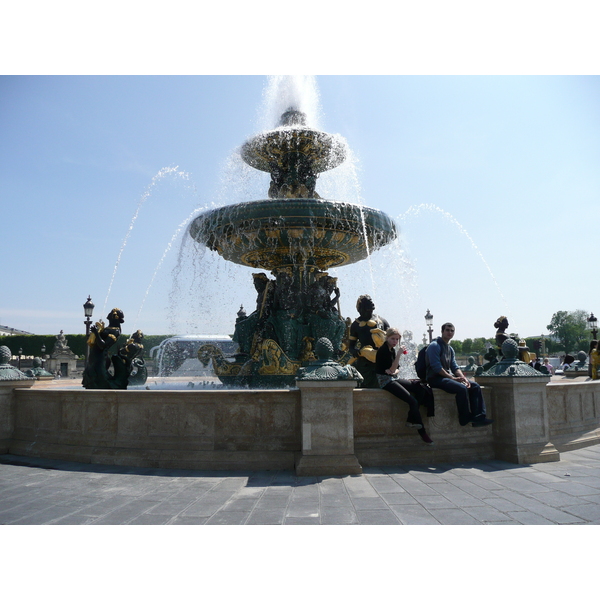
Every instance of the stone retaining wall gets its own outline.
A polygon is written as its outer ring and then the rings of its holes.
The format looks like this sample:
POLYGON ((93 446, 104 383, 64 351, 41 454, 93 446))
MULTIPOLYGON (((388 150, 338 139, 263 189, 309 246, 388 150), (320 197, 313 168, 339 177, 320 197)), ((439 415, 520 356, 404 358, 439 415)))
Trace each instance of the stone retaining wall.
POLYGON ((552 381, 546 388, 548 407, 550 419, 550 439, 558 450, 562 452, 600 443, 600 381, 562 382, 552 381))
MULTIPOLYGON (((0 453, 129 466, 201 469, 293 469, 303 449, 301 390, 287 390, 119 391, 42 389, 34 388, 21 388, 0 396, 0 453)), ((421 410, 426 427, 435 444, 427 447, 415 431, 405 427, 407 407, 384 390, 353 390, 353 439, 355 455, 362 466, 449 463, 499 458, 499 440, 493 437, 502 429, 502 410, 494 411, 497 394, 483 387, 489 416, 498 420, 492 427, 476 428, 459 426, 454 397, 435 389, 436 416, 429 420, 421 410)), ((559 452, 600 442, 600 382, 559 382, 546 385, 550 441, 559 452)))
POLYGON ((43 457, 94 463, 149 467, 208 469, 288 469, 294 467, 294 453, 300 450, 300 435, 299 392, 283 390, 271 391, 167 391, 41 390, 16 390, 14 430, 9 448, 10 454, 43 457))

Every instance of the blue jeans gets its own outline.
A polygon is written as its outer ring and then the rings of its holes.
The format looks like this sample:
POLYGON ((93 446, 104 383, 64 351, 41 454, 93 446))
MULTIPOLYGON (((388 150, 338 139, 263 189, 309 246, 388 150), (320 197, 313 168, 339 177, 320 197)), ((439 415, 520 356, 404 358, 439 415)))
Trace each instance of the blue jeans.
POLYGON ((460 425, 464 426, 477 417, 484 418, 486 413, 486 408, 480 386, 475 381, 470 381, 470 388, 457 381, 439 376, 435 376, 428 379, 427 381, 431 388, 438 388, 450 394, 455 395, 460 425))

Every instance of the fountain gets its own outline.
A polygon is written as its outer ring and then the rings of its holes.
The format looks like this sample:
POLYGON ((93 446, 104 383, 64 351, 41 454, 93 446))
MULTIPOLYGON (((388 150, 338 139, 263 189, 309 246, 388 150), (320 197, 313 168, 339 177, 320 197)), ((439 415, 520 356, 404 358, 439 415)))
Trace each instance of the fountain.
MULTIPOLYGON (((386 390, 356 387, 360 378, 351 362, 350 319, 342 320, 337 279, 328 270, 369 260, 376 249, 379 257, 396 252, 397 230, 391 219, 381 212, 355 203, 320 198, 316 188, 319 175, 348 163, 349 150, 342 138, 306 126, 305 114, 294 108, 285 110, 277 127, 253 137, 242 146, 240 156, 251 169, 271 175, 267 199, 247 200, 193 215, 185 240, 192 246, 198 244, 224 259, 226 267, 241 265, 261 272, 252 273, 257 305, 249 314, 240 306, 232 336, 178 335, 155 349, 157 360, 169 372, 183 367, 191 347, 202 364, 210 364, 225 386, 201 386, 185 381, 186 389, 160 389, 154 381, 143 389, 126 389, 101 372, 108 385, 96 385, 100 368, 88 373, 91 384, 87 389, 50 388, 49 383, 21 375, 14 381, 0 381, 0 453, 129 466, 229 470, 295 469, 298 475, 340 475, 360 473, 363 466, 407 465, 501 459, 519 463, 558 460, 560 451, 600 443, 600 385, 596 382, 561 382, 528 370, 518 359, 517 341, 503 338, 508 322, 498 319, 498 350, 477 378, 484 389, 493 427, 468 431, 457 423, 454 397, 435 389, 435 421, 428 422, 436 441, 434 448, 417 443, 404 426, 406 410, 386 390)), ((120 369, 133 365, 141 345, 140 331, 116 366, 120 369)), ((347 286, 364 285, 370 270, 348 279, 347 286)), ((6 377, 10 350, 0 348, 0 366, 6 377)), ((405 331, 406 349, 412 358, 417 348, 405 331)), ((103 348, 90 361, 102 367, 103 348)), ((120 317, 107 327, 120 334, 120 317)), ((204 312, 216 323, 217 306, 204 312)), ((395 307, 407 325, 407 309, 395 307)), ((239 297, 226 290, 237 302, 227 310, 238 309, 239 297)), ((203 272, 203 283, 210 285, 213 278, 203 272)), ((386 294, 396 305, 402 298, 386 294)))
POLYGON ((277 127, 253 137, 242 146, 241 157, 251 167, 270 174, 269 199, 244 202, 214 209, 195 218, 189 228, 190 236, 228 261, 249 267, 271 271, 272 279, 263 273, 253 273, 257 299, 256 310, 247 316, 243 310, 238 313, 233 338, 239 345, 239 353, 226 358, 219 348, 208 345, 199 349, 199 359, 206 365, 212 358, 215 374, 227 385, 274 388, 293 385, 297 371, 316 358, 312 349, 317 339, 326 338, 331 341, 337 361, 345 365, 351 357, 346 343, 348 326, 340 314, 338 281, 327 273, 327 269, 359 262, 398 237, 394 221, 381 211, 355 204, 321 198, 315 190, 319 173, 336 168, 346 159, 347 149, 342 138, 307 127, 305 113, 291 106, 282 114, 277 127))

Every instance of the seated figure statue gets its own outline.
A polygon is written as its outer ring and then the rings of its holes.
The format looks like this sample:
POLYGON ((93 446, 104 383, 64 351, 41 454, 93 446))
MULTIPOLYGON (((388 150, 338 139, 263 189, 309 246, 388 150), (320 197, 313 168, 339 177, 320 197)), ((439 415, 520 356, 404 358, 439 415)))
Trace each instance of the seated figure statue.
POLYGON ((469 356, 467 360, 468 364, 463 368, 462 369, 463 372, 474 372, 476 369, 475 360, 473 356, 469 356))
POLYGON ((42 364, 42 359, 36 356, 33 360, 33 364, 31 369, 26 370, 25 373, 28 377, 34 377, 38 379, 43 378, 54 378, 53 374, 43 369, 42 364))

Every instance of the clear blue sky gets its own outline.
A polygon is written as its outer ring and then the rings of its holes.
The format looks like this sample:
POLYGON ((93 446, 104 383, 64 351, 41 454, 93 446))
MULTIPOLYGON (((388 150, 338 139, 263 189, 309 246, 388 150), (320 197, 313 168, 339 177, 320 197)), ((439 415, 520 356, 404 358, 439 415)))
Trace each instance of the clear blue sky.
MULTIPOLYGON (((378 312, 402 329, 412 329, 421 340, 426 309, 432 310, 436 328, 449 319, 457 326, 457 338, 494 335, 493 323, 500 314, 508 315, 511 331, 527 337, 544 333, 554 311, 582 309, 600 314, 594 263, 600 193, 600 79, 596 76, 468 75, 321 75, 313 80, 319 95, 321 128, 344 136, 355 156, 360 190, 334 186, 337 201, 358 199, 399 219, 401 246, 374 255, 372 263, 337 269, 344 316, 355 316, 356 296, 362 292, 374 295, 378 312)), ((103 318, 114 305, 125 311, 125 330, 140 328, 147 333, 231 333, 239 304, 251 309, 255 302, 250 269, 229 266, 213 256, 192 260, 189 245, 179 254, 185 223, 195 209, 210 204, 265 197, 268 181, 254 181, 248 190, 236 184, 226 166, 237 147, 263 127, 267 77, 254 75, 118 76, 36 75, 39 71, 27 61, 20 72, 33 74, 0 76, 0 194, 4 253, 0 324, 36 333, 83 332, 83 304, 89 293, 96 305, 94 319, 103 318)), ((233 59, 205 72, 242 73, 233 59)), ((439 54, 439 70, 427 62, 422 73, 446 72, 444 51, 439 54)), ((89 68, 89 72, 120 73, 115 59, 105 68, 89 68)), ((69 63, 64 69, 50 68, 50 72, 84 73, 69 63)), ((485 73, 468 65, 450 72, 485 73)), ((158 66, 128 72, 170 72, 158 66)), ((306 66, 321 72, 313 56, 306 66)), ((383 72, 397 72, 384 61, 383 72)), ((543 66, 530 72, 553 72, 543 66)), ((349 70, 341 63, 337 73, 349 70)))

